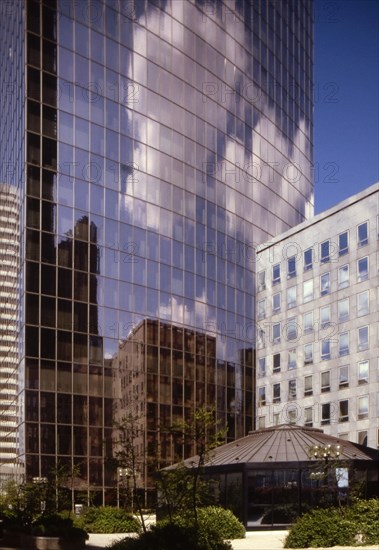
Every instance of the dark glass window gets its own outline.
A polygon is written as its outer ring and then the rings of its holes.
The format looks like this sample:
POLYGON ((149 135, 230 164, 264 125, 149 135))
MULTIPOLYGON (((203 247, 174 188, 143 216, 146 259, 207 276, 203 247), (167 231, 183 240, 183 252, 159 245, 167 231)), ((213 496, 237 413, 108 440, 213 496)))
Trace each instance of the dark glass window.
POLYGON ((38 70, 28 67, 27 72, 27 93, 28 97, 36 100, 40 102, 40 73, 38 70))
POLYGON ((28 33, 27 36, 27 63, 39 68, 40 66, 40 41, 39 37, 28 33))
POLYGON ((34 101, 28 100, 27 105, 27 129, 37 133, 41 132, 40 131, 40 104, 34 101))

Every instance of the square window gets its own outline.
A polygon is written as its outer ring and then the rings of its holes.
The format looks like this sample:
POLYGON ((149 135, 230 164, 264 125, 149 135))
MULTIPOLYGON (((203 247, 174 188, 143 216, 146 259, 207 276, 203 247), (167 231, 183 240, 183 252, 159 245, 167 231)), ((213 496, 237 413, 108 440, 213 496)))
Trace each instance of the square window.
POLYGON ((329 392, 330 390, 330 371, 326 371, 321 373, 321 392, 329 392))
POLYGON ((286 328, 286 335, 287 341, 290 341, 297 340, 298 336, 298 327, 295 316, 292 318, 288 319, 288 320, 285 326, 286 328))
POLYGON ((313 299, 313 279, 311 279, 307 281, 304 281, 303 286, 303 300, 305 304, 313 299))
POLYGON ((262 272, 258 272, 258 291, 261 291, 266 289, 265 276, 265 271, 260 271, 262 272))
POLYGON ((287 306, 288 308, 292 308, 296 306, 296 301, 297 303, 296 296, 296 286, 292 287, 287 289, 287 306))
POLYGON ((349 419, 349 404, 348 400, 343 400, 339 402, 339 422, 347 422, 349 419))
POLYGON ((360 351, 368 349, 369 343, 369 327, 367 326, 363 326, 365 327, 360 327, 358 330, 358 351, 360 351))
POLYGON ((339 256, 341 256, 347 253, 348 253, 348 233, 347 231, 345 232, 340 234, 339 237, 339 256))
POLYGON ((279 323, 274 323, 272 327, 272 339, 273 343, 279 343, 281 340, 281 324, 279 323))
POLYGON ((275 264, 272 269, 272 281, 273 285, 280 283, 280 264, 275 264))
POLYGON ((324 403, 326 404, 322 404, 322 412, 321 425, 331 424, 330 423, 330 403, 324 403))
POLYGON ((280 392, 280 383, 275 383, 277 384, 273 384, 273 403, 279 403, 281 399, 280 392))
POLYGON ((367 360, 360 362, 358 364, 358 383, 360 384, 364 384, 368 383, 369 379, 369 362, 370 361, 367 360))
POLYGON ((281 307, 281 292, 274 294, 272 298, 272 306, 273 312, 275 312, 280 311, 281 307))
POLYGON ((287 274, 288 278, 291 278, 296 276, 296 256, 291 256, 293 257, 289 257, 287 261, 287 274))
POLYGON ((349 266, 347 263, 346 265, 339 267, 338 274, 338 288, 341 289, 346 287, 349 286, 349 266))
POLYGON ((368 222, 363 222, 365 223, 360 224, 357 229, 358 237, 358 246, 360 247, 365 245, 368 244, 368 222))
POLYGON ((321 328, 327 328, 331 320, 331 312, 330 305, 326 305, 328 306, 321 307, 320 310, 320 320, 321 328))
POLYGON ((369 269, 368 257, 365 257, 358 260, 357 265, 357 276, 358 282, 360 282, 368 279, 368 267, 369 269))
POLYGON ((266 374, 266 359, 265 357, 263 358, 259 358, 258 363, 258 376, 261 377, 265 376, 266 374))
POLYGON ((323 296, 330 293, 330 274, 329 272, 322 275, 321 274, 320 283, 320 292, 321 296, 323 296))
POLYGON ((313 249, 311 248, 304 251, 304 271, 306 271, 312 269, 313 265, 313 249))
POLYGON ((297 392, 296 387, 297 387, 296 380, 297 379, 292 379, 288 381, 288 396, 289 400, 296 399, 297 392))
POLYGON ((361 293, 357 295, 357 316, 363 316, 368 314, 369 312, 369 292, 368 290, 366 291, 361 293))
POLYGON ((365 446, 367 446, 367 431, 362 431, 358 432, 358 444, 365 446))
POLYGON ((310 376, 305 376, 304 381, 304 396, 309 396, 313 394, 313 379, 312 375, 308 375, 310 376))
POLYGON ((358 419, 361 419, 368 418, 369 408, 369 400, 368 396, 363 396, 358 399, 358 419))
POLYGON ((313 412, 312 407, 308 407, 304 409, 305 417, 304 425, 312 427, 313 423, 313 412))
POLYGON ((345 365, 339 368, 339 388, 341 389, 349 386, 349 367, 345 365))
POLYGON ((320 250, 321 263, 325 263, 330 261, 330 241, 328 240, 321 243, 320 250))
POLYGON ((339 333, 339 339, 338 343, 339 347, 339 356, 349 355, 349 332, 339 333))
POLYGON ((258 318, 261 319, 265 317, 266 313, 266 300, 264 299, 259 301, 258 302, 258 318))
POLYGON ((313 343, 309 343, 304 345, 304 364, 312 364, 313 362, 313 343))
POLYGON ((262 387, 258 388, 258 404, 259 406, 263 406, 266 405, 266 389, 265 387, 262 387))
POLYGON ((280 372, 281 368, 281 357, 280 353, 278 353, 273 355, 273 373, 275 373, 280 372))
POLYGON ((349 298, 344 298, 346 299, 339 300, 338 303, 338 320, 339 322, 343 322, 349 319, 349 298))
POLYGON ((330 359, 331 355, 330 350, 330 340, 328 339, 326 339, 321 341, 321 360, 326 360, 330 359))
POLYGON ((296 351, 294 348, 293 350, 289 350, 288 355, 288 368, 289 370, 294 369, 298 366, 297 365, 296 351))
POLYGON ((313 311, 312 311, 305 313, 303 316, 303 327, 304 333, 308 333, 312 332, 314 327, 312 326, 314 325, 313 320, 313 311))

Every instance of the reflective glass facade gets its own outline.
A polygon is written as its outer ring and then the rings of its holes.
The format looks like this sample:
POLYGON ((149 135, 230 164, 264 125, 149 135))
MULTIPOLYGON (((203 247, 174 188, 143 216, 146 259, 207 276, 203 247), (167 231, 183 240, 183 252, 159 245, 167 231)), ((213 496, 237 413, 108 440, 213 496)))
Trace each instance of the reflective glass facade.
MULTIPOLYGON (((144 345, 156 360, 150 387, 158 389, 161 376, 169 376, 169 399, 166 422, 185 416, 201 403, 215 404, 218 416, 229 425, 228 439, 244 435, 254 426, 254 246, 310 216, 314 207, 311 177, 312 148, 312 1, 280 2, 148 1, 26 0, 23 28, 17 35, 25 37, 26 66, 21 75, 26 85, 26 128, 23 243, 25 283, 23 295, 25 345, 22 351, 21 420, 27 476, 43 476, 56 461, 81 468, 79 490, 93 490, 96 503, 104 500, 114 481, 103 460, 109 455, 112 420, 112 380, 117 382, 117 357, 137 326, 158 323, 158 334, 170 330, 172 339, 163 347, 160 338, 144 345), (187 381, 185 369, 175 369, 177 352, 185 362, 185 353, 196 355, 187 381), (194 348, 184 342, 174 349, 172 333, 187 331, 195 338, 194 348), (168 372, 163 371, 163 354, 169 353, 168 372)), ((147 441, 162 447, 158 432, 161 391, 142 398, 142 416, 150 412, 157 420, 145 430, 147 441)))

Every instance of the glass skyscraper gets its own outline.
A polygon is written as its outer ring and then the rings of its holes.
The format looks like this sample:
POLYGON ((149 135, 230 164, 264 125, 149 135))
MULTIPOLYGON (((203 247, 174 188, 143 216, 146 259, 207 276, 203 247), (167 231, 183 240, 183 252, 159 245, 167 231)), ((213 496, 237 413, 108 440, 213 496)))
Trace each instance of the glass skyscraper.
POLYGON ((235 0, 225 3, 220 0, 21 0, 15 3, 1 2, 1 65, 3 70, 1 132, 2 181, 20 189, 21 248, 18 401, 17 455, 29 478, 45 476, 57 463, 80 469, 74 487, 96 503, 113 502, 114 473, 109 468, 113 415, 129 411, 131 380, 121 373, 134 361, 124 355, 134 334, 138 333, 138 358, 139 402, 144 452, 155 453, 161 466, 175 459, 158 427, 188 416, 201 404, 214 405, 219 418, 228 425, 229 440, 244 435, 254 427, 254 329, 255 245, 309 217, 313 213, 312 164, 312 71, 313 33, 311 0, 235 0))

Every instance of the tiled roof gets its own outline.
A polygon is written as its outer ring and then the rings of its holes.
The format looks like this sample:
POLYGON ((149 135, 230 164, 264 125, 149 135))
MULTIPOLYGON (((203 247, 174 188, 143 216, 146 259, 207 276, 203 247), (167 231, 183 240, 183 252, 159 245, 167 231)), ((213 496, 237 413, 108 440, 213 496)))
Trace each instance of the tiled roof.
MULTIPOLYGON (((244 437, 216 448, 206 466, 216 466, 238 464, 244 464, 286 462, 304 462, 311 461, 308 454, 309 448, 313 446, 340 445, 340 460, 346 459, 372 461, 379 461, 379 451, 325 434, 319 429, 305 427, 293 425, 283 425, 255 431, 244 437)), ((185 460, 185 465, 190 466, 196 461, 196 456, 185 460)))

